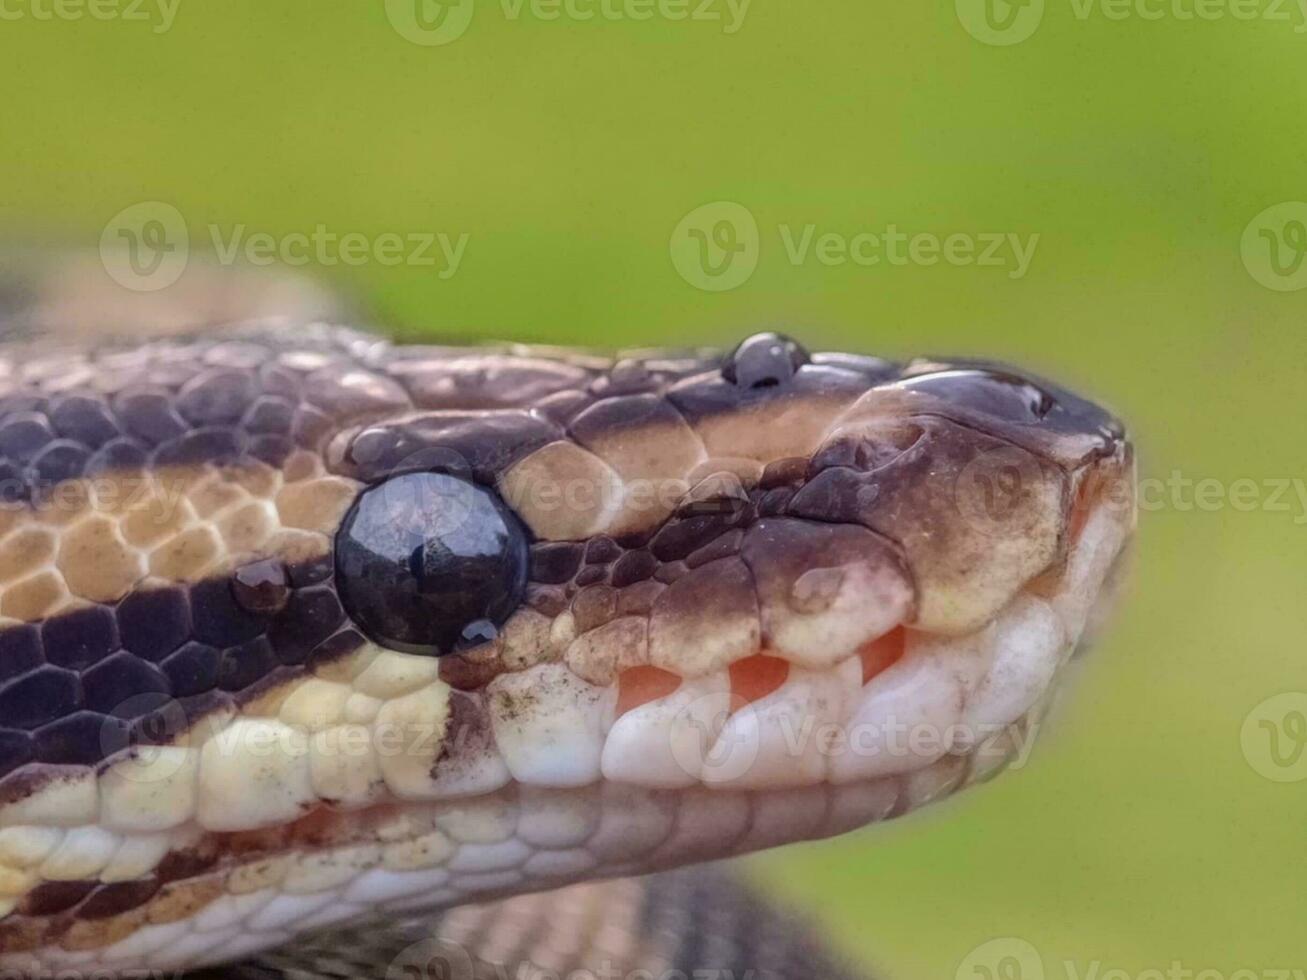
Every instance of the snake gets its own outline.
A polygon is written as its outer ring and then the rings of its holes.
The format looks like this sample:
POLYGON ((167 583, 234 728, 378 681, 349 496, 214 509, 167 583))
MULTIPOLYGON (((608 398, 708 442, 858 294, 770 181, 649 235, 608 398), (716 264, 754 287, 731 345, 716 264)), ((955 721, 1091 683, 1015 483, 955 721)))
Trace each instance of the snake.
POLYGON ((1045 379, 988 361, 813 352, 780 333, 753 334, 733 349, 591 351, 510 344, 404 344, 336 322, 255 321, 188 334, 130 338, 16 339, 0 345, 0 973, 16 977, 220 970, 215 976, 477 976, 486 963, 607 964, 651 971, 734 964, 766 976, 842 975, 833 961, 708 862, 895 818, 992 777, 1033 737, 1071 660, 1112 595, 1134 526, 1132 443, 1111 413, 1045 379))

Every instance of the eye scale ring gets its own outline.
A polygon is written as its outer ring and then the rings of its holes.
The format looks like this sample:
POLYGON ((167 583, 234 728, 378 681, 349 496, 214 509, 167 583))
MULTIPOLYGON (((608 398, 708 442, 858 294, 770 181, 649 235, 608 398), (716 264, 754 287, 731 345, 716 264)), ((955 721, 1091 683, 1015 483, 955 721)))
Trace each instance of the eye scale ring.
POLYGON ((518 606, 525 590, 529 560, 528 535, 520 521, 493 491, 453 475, 426 472, 403 474, 363 491, 350 509, 336 537, 335 558, 338 592, 347 612, 369 638, 380 645, 405 652, 441 657, 467 646, 469 629, 476 636, 490 635, 518 606))

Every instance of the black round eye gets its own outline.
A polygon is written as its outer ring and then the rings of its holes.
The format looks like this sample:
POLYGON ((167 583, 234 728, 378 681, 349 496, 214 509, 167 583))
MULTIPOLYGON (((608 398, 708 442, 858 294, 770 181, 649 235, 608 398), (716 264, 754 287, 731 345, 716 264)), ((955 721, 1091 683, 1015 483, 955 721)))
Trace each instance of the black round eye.
POLYGON ((519 603, 525 590, 529 557, 527 533, 516 517, 491 490, 447 474, 414 473, 398 476, 365 491, 357 499, 337 535, 335 551, 338 590, 346 610, 367 635, 378 644, 406 652, 440 656, 489 639, 519 603))
POLYGON ((755 389, 779 386, 788 382, 799 368, 808 363, 810 355, 795 341, 778 333, 759 333, 744 340, 723 362, 722 375, 725 380, 742 388, 755 389))

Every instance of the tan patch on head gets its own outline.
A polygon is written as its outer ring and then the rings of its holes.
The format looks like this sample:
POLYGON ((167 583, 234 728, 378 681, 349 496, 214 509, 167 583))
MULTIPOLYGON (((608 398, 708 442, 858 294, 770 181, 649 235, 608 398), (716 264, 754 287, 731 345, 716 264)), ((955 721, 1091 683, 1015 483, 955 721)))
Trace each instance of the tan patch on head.
POLYGON ((540 448, 515 464, 501 476, 499 489, 504 499, 540 540, 576 540, 590 537, 608 528, 622 507, 623 481, 617 472, 594 454, 570 442, 558 441, 540 448))
POLYGON ((28 526, 20 529, 0 541, 0 581, 9 581, 37 570, 49 564, 55 556, 57 539, 50 529, 28 526))
POLYGON ((208 525, 199 525, 167 539, 150 557, 150 573, 157 577, 174 581, 194 582, 202 579, 208 571, 215 566, 222 554, 222 543, 216 531, 208 525))
POLYGON ((0 542, 0 616, 28 622, 54 615, 75 601, 113 603, 151 577, 167 582, 193 583, 228 571, 236 563, 267 556, 294 564, 318 558, 330 550, 330 539, 359 488, 352 480, 319 476, 321 463, 309 454, 299 454, 294 463, 307 479, 286 488, 282 472, 258 462, 227 467, 170 467, 151 474, 123 474, 61 483, 40 500, 4 511, 6 527, 0 542))
POLYGON ((251 502, 240 506, 216 522, 217 530, 224 540, 228 552, 234 554, 256 551, 276 528, 276 520, 266 503, 251 502))
POLYGON ((283 525, 288 527, 333 534, 359 492, 360 484, 334 476, 295 484, 285 487, 277 494, 276 505, 283 525))
POLYGON ((153 482, 125 510, 122 525, 122 535, 127 542, 138 547, 147 548, 175 534, 193 520, 195 515, 188 501, 180 496, 170 497, 157 483, 153 482))
POLYGON ((773 398, 751 405, 742 405, 732 411, 706 416, 697 421, 695 428, 710 457, 755 459, 763 463, 791 457, 810 457, 822 442, 826 432, 857 398, 855 393, 773 398))
POLYGON ((32 621, 41 619, 51 614, 66 603, 68 594, 62 577, 56 572, 46 571, 21 581, 5 589, 0 599, 0 614, 17 620, 32 621))
POLYGON ((105 515, 92 515, 61 533, 57 564, 70 591, 76 596, 95 602, 112 602, 122 598, 144 575, 146 570, 142 555, 126 543, 119 532, 118 522, 105 515))

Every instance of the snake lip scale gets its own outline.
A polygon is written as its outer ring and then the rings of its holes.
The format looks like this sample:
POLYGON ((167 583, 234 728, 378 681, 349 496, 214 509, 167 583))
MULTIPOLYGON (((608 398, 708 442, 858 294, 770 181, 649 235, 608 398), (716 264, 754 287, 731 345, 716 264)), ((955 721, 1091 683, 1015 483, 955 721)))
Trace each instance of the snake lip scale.
POLYGON ((36 976, 64 970, 193 969, 283 947, 315 930, 651 871, 836 833, 898 815, 993 775, 1032 738, 1064 667, 1110 595, 1134 522, 1132 445, 1109 413, 1054 384, 990 362, 811 353, 781 334, 755 334, 732 351, 634 351, 611 357, 554 348, 406 346, 327 324, 248 323, 214 335, 66 346, 54 342, 0 345, 0 970, 36 976))

